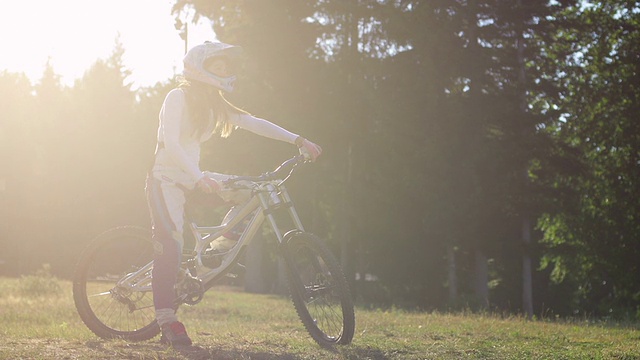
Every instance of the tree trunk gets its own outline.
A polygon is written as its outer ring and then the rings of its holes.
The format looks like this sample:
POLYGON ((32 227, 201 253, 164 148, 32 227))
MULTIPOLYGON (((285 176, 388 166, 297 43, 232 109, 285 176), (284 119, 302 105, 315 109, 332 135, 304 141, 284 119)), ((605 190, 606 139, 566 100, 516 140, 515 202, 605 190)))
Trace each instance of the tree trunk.
POLYGON ((285 295, 289 295, 289 290, 287 282, 287 267, 283 258, 278 256, 277 261, 277 280, 273 288, 273 292, 277 294, 285 295))
MULTIPOLYGON (((346 182, 345 186, 346 192, 343 206, 344 216, 342 217, 343 229, 341 243, 341 253, 340 257, 341 265, 351 289, 355 289, 354 239, 352 239, 352 207, 351 202, 353 201, 355 189, 354 182, 354 177, 359 175, 355 174, 354 165, 355 158, 354 153, 355 149, 359 144, 355 143, 356 135, 353 125, 346 128, 349 134, 348 138, 346 160, 346 182)), ((351 94, 357 93, 355 89, 357 80, 356 71, 360 56, 357 47, 359 42, 357 13, 359 2, 349 3, 348 11, 346 15, 346 21, 347 35, 349 40, 348 47, 348 53, 346 64, 348 69, 346 83, 347 88, 351 94)), ((351 107, 346 114, 351 119, 358 119, 357 115, 351 107)))
POLYGON ((480 308, 487 308, 489 305, 488 273, 488 268, 487 257, 481 249, 476 249, 475 254, 475 268, 476 278, 475 289, 476 299, 480 308))
MULTIPOLYGON (((530 216, 527 211, 523 208, 522 217, 522 242, 524 246, 522 268, 523 286, 522 291, 523 311, 529 319, 533 316, 532 279, 531 260, 529 251, 531 240, 531 231, 530 216)), ((519 71, 518 74, 518 83, 520 90, 520 102, 519 107, 523 116, 527 112, 526 91, 526 84, 524 54, 524 43, 523 32, 524 24, 520 24, 521 26, 518 32, 517 47, 517 58, 519 71)), ((528 172, 528 167, 525 162, 523 172, 524 189, 528 188, 529 179, 528 172)), ((529 131, 524 124, 522 129, 524 138, 528 135, 529 131)), ((521 9, 522 5, 521 0, 517 0, 517 7, 521 9)))
POLYGON ((245 291, 252 293, 267 293, 269 289, 264 274, 265 274, 264 269, 264 238, 259 230, 246 250, 245 259, 246 272, 245 273, 245 291))
MULTIPOLYGON (((479 239, 475 239, 474 253, 475 271, 474 289, 476 300, 481 307, 487 307, 489 303, 488 276, 487 257, 481 248, 482 244, 479 243, 479 239)), ((477 1, 474 0, 469 2, 470 9, 469 28, 469 49, 470 55, 479 58, 478 39, 478 20, 478 10, 477 1)), ((470 69, 470 94, 472 103, 479 103, 481 95, 481 73, 477 66, 470 69)))
POLYGON ((447 248, 448 272, 448 276, 449 304, 453 305, 457 304, 458 296, 458 285, 455 254, 455 250, 453 245, 449 245, 447 248))
POLYGON ((523 311, 529 319, 533 316, 533 310, 532 275, 531 258, 528 251, 531 241, 529 217, 525 215, 522 221, 522 240, 524 245, 523 260, 522 265, 523 287, 522 291, 523 311))

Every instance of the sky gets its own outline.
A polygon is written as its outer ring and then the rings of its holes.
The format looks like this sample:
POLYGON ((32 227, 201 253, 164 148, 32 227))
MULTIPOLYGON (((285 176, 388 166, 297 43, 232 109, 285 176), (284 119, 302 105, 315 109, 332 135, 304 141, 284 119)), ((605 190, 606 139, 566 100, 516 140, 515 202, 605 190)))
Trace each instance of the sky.
MULTIPOLYGON (((72 85, 75 79, 81 78, 86 70, 99 59, 107 59, 113 51, 118 37, 125 50, 123 58, 124 65, 132 72, 130 79, 134 88, 153 85, 157 82, 166 80, 182 70, 182 60, 185 45, 175 27, 175 20, 171 13, 171 8, 175 0, 114 0, 106 1, 84 0, 0 0, 0 72, 6 71, 26 74, 35 85, 41 77, 48 60, 51 64, 55 73, 59 75, 63 84, 72 85)), ((189 24, 188 46, 216 39, 207 19, 202 18, 197 24, 189 24)))

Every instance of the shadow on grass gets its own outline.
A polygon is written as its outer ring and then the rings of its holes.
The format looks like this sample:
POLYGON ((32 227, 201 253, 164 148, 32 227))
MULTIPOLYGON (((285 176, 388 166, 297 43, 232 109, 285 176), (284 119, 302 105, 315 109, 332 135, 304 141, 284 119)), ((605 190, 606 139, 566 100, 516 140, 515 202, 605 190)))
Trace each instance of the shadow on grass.
POLYGON ((195 347, 185 348, 181 349, 177 348, 173 350, 183 355, 185 359, 194 360, 214 359, 227 360, 247 359, 256 360, 297 360, 325 358, 330 359, 361 360, 361 359, 380 360, 388 360, 389 358, 385 356, 383 352, 379 350, 351 348, 341 351, 333 351, 326 354, 326 357, 319 357, 318 352, 323 351, 319 348, 315 351, 311 351, 307 354, 297 354, 276 352, 272 353, 268 352, 258 352, 249 350, 229 349, 201 348, 203 347, 195 347))
POLYGON ((181 346, 171 347, 158 343, 134 343, 115 341, 87 341, 86 345, 91 356, 98 358, 150 359, 200 360, 214 359, 219 360, 235 360, 240 359, 263 360, 290 360, 319 359, 337 359, 354 360, 358 359, 383 360, 391 359, 382 351, 377 349, 348 346, 336 348, 324 348, 316 347, 315 351, 311 350, 307 353, 289 353, 276 350, 272 352, 260 351, 253 351, 249 348, 239 349, 219 348, 215 346, 181 346), (323 357, 318 352, 324 352, 327 357, 323 357))

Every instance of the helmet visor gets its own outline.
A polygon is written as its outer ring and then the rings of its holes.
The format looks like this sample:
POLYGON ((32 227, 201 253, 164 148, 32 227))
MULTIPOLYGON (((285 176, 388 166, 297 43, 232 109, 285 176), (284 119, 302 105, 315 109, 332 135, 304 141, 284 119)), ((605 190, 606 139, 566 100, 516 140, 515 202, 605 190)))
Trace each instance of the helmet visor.
POLYGON ((205 60, 204 65, 204 69, 208 72, 220 77, 228 77, 234 75, 236 71, 234 63, 229 57, 225 56, 215 56, 209 58, 205 60))

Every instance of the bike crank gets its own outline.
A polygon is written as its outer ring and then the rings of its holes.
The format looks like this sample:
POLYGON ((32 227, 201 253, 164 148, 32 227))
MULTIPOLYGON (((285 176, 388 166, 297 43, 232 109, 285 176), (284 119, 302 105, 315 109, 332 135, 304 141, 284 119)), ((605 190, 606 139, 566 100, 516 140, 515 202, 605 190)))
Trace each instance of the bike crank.
POLYGON ((176 300, 177 304, 183 303, 189 305, 194 305, 200 302, 203 298, 205 290, 201 280, 195 278, 190 276, 186 276, 180 283, 176 285, 176 288, 178 296, 176 300))

